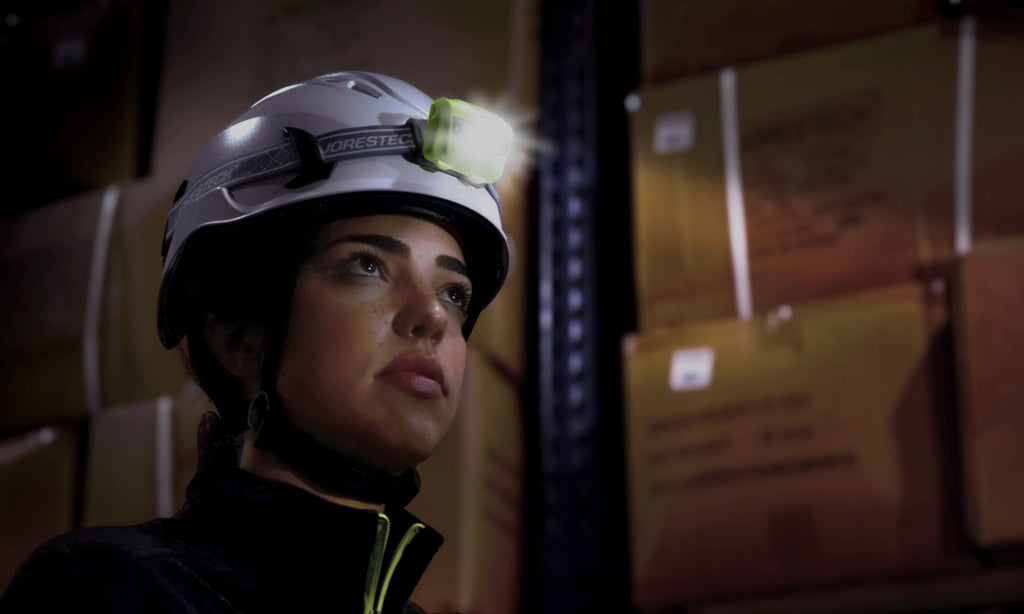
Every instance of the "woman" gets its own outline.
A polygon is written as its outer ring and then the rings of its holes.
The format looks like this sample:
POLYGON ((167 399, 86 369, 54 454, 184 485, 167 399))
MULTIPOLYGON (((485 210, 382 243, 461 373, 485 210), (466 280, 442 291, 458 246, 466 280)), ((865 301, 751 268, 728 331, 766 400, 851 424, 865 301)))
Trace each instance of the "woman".
POLYGON ((494 115, 462 102, 431 98, 402 81, 369 73, 350 72, 327 75, 277 91, 255 104, 201 151, 170 212, 164 243, 165 265, 159 300, 158 329, 165 348, 179 347, 187 367, 218 408, 219 420, 204 419, 199 438, 207 444, 184 507, 176 516, 135 526, 81 529, 55 539, 30 556, 0 600, 2 612, 77 610, 123 612, 247 612, 252 611, 421 612, 408 598, 443 538, 403 509, 419 489, 415 466, 430 456, 452 422, 459 402, 468 336, 481 310, 500 289, 508 269, 508 250, 493 186, 512 133, 494 115))

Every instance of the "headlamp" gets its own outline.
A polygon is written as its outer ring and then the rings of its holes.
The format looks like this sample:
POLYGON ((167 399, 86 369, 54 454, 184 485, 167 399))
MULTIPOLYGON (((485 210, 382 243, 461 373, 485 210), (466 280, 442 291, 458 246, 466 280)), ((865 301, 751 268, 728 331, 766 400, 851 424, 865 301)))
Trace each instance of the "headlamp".
MULTIPOLYGON (((322 170, 324 165, 349 159, 372 156, 395 155, 412 156, 424 168, 435 169, 455 176, 470 184, 481 187, 499 180, 511 150, 513 132, 508 123, 494 113, 462 100, 441 98, 432 102, 427 119, 410 119, 405 125, 373 126, 347 128, 317 135, 295 128, 285 128, 288 140, 278 146, 230 161, 212 170, 191 185, 183 198, 185 202, 191 202, 216 189, 227 188, 281 173, 313 167, 322 170)), ((226 140, 233 142, 247 138, 252 130, 240 131, 229 129, 223 134, 226 140)), ((248 128, 255 128, 254 124, 243 124, 248 128)))
POLYGON ((452 171, 465 177, 470 183, 479 184, 493 183, 501 176, 503 168, 511 150, 512 138, 512 129, 503 119, 491 112, 462 100, 439 98, 431 104, 422 146, 422 156, 443 171, 452 171))

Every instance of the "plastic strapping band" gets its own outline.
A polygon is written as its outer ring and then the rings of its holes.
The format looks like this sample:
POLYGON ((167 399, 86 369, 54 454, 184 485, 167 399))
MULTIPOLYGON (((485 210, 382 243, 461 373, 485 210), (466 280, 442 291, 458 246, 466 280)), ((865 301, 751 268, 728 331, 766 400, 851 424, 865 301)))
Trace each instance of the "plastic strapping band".
POLYGON ((8 437, 0 440, 0 471, 39 449, 52 443, 57 437, 57 432, 54 427, 44 427, 20 436, 8 437))
POLYGON ((173 399, 167 395, 161 395, 156 401, 155 431, 156 507, 157 517, 169 517, 173 515, 174 497, 173 470, 172 421, 173 399))
POLYGON ((966 255, 972 248, 972 161, 976 44, 976 19, 972 16, 964 16, 960 22, 958 51, 955 161, 954 179, 955 189, 955 222, 954 230, 955 251, 958 256, 966 255))
POLYGON ((725 68, 720 73, 720 107, 727 211, 734 278, 735 299, 737 315, 740 320, 750 320, 753 312, 747 243, 744 197, 743 193, 739 141, 736 75, 733 68, 725 68))
POLYGON ((115 216, 120 199, 120 188, 116 185, 111 185, 105 191, 102 200, 93 248, 85 308, 85 317, 82 346, 82 358, 86 406, 91 416, 98 413, 102 407, 100 364, 101 355, 99 344, 100 315, 102 303, 108 254, 115 216))

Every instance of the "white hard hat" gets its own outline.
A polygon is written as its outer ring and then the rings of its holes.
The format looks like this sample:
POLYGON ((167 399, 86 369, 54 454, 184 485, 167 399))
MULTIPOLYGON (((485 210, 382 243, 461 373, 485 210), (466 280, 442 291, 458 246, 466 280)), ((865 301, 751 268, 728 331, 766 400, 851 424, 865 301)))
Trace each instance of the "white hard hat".
POLYGON ((508 245, 501 223, 499 203, 493 186, 510 145, 512 132, 501 119, 464 101, 432 98, 402 80, 366 72, 336 72, 286 87, 262 98, 209 142, 196 159, 170 210, 163 244, 164 266, 158 306, 158 330, 164 347, 174 347, 184 335, 196 270, 212 265, 194 254, 212 229, 217 228, 216 240, 245 235, 252 220, 266 220, 269 213, 287 214, 291 220, 311 210, 334 218, 381 213, 400 213, 426 217, 452 230, 465 253, 474 291, 464 332, 467 337, 481 309, 495 297, 508 272, 508 245))

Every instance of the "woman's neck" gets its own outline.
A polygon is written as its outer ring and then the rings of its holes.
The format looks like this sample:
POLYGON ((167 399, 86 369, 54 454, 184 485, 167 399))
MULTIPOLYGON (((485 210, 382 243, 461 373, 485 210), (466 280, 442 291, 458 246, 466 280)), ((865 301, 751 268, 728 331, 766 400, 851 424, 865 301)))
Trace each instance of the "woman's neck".
POLYGON ((253 445, 255 437, 251 430, 246 432, 239 466, 244 470, 266 479, 285 483, 295 486, 323 499, 336 504, 355 508, 372 510, 383 512, 384 504, 372 503, 341 496, 326 492, 309 483, 280 459, 277 455, 270 451, 258 448, 253 445))

